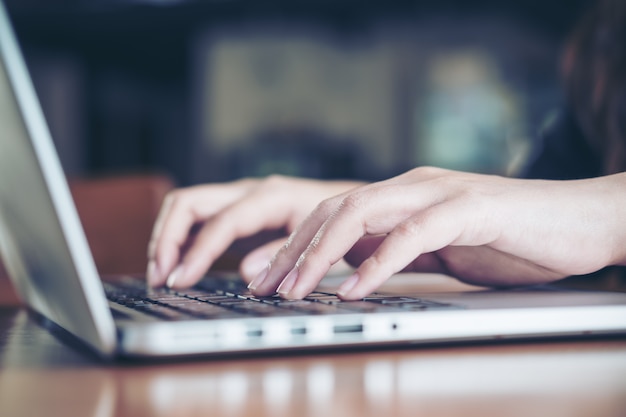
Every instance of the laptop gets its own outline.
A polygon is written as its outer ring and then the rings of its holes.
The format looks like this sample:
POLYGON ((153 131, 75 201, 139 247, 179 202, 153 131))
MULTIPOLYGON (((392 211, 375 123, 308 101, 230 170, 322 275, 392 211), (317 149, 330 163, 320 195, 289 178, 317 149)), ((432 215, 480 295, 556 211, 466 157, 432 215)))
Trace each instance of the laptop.
POLYGON ((289 301, 275 297, 254 298, 236 276, 209 276, 188 291, 146 288, 144 280, 128 277, 105 283, 98 274, 44 117, 5 9, 0 2, 0 252, 15 288, 30 309, 55 327, 63 329, 104 358, 239 354, 292 350, 299 351, 438 343, 557 337, 575 337, 626 333, 626 293, 571 291, 544 286, 503 291, 493 290, 420 294, 410 292, 399 294, 374 293, 360 301, 343 302, 330 291, 320 288, 303 300, 289 301))

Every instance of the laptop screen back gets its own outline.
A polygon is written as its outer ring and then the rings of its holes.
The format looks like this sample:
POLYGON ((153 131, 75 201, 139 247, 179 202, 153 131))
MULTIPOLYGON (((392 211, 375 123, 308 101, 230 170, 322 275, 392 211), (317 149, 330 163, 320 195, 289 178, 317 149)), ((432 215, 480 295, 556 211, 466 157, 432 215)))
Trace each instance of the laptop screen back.
POLYGON ((115 343, 113 325, 91 255, 41 109, 4 8, 0 2, 0 250, 5 265, 17 290, 30 307, 103 352, 110 351, 115 343))

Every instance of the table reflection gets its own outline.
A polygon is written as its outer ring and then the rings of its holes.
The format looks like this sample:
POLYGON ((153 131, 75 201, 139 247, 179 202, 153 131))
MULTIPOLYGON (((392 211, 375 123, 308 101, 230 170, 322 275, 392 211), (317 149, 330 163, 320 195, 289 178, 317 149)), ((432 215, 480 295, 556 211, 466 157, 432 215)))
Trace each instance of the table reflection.
POLYGON ((571 343, 566 342, 438 347, 346 353, 323 353, 312 355, 280 355, 169 362, 104 364, 64 344, 37 325, 23 311, 3 318, 2 369, 0 376, 0 415, 5 416, 178 416, 329 416, 333 415, 384 416, 404 415, 419 416, 479 415, 626 416, 626 341, 617 339, 571 343))

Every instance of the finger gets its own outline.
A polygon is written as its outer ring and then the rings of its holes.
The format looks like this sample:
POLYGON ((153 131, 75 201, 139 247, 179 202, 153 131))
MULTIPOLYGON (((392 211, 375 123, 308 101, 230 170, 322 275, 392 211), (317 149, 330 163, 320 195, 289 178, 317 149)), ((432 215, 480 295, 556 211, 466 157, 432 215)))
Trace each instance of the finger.
POLYGON ((167 276, 175 266, 179 259, 180 249, 184 244, 191 229, 196 220, 193 215, 193 211, 188 207, 189 201, 185 200, 181 201, 179 194, 169 194, 165 200, 153 229, 153 234, 149 246, 149 259, 148 274, 147 278, 150 285, 155 286, 159 286, 163 285, 167 276))
MULTIPOLYGON (((322 225, 338 210, 346 196, 355 191, 354 188, 320 202, 307 218, 297 226, 287 241, 280 249, 271 260, 270 265, 251 282, 249 287, 255 295, 264 296, 274 294, 283 281, 285 281, 287 276, 294 268, 298 259, 315 237, 322 225)), ((293 278, 293 272, 289 278, 293 278)))
POLYGON ((250 181, 238 181, 240 182, 224 185, 191 187, 170 193, 165 199, 154 227, 149 247, 148 282, 154 286, 163 285, 167 277, 179 261, 181 250, 188 243, 190 232, 194 225, 211 217, 215 212, 239 198, 252 185, 250 181))
POLYGON ((294 285, 279 289, 279 293, 286 298, 301 298, 314 289, 333 263, 342 258, 363 236, 385 234, 391 231, 396 225, 417 212, 438 203, 442 198, 442 191, 428 182, 413 184, 396 183, 391 180, 347 194, 338 209, 323 225, 297 261, 297 281, 294 285))
POLYGON ((289 220, 290 208, 263 192, 254 192, 224 209, 206 222, 199 231, 194 241, 184 255, 180 265, 176 269, 168 278, 167 285, 176 288, 184 288, 192 285, 200 279, 213 263, 236 239, 251 236, 265 229, 273 229, 281 227, 289 220))
MULTIPOLYGON (((384 240, 387 235, 380 235, 376 236, 367 236, 359 240, 347 253, 344 258, 351 266, 356 267, 360 266, 364 261, 372 255, 384 240)), ((435 253, 425 253, 412 260, 401 272, 419 272, 442 273, 449 273, 448 269, 442 262, 439 256, 435 253)))
POLYGON ((271 260, 281 247, 285 244, 286 238, 281 238, 265 244, 254 250, 244 257, 240 266, 240 274, 245 281, 249 283, 255 278, 266 268, 267 268, 271 260))
POLYGON ((287 244, 278 253, 273 261, 265 278, 259 285, 256 279, 251 285, 254 293, 260 295, 267 295, 277 291, 286 298, 301 298, 313 290, 332 265, 342 258, 359 239, 366 235, 373 235, 387 233, 398 223, 410 216, 412 212, 433 204, 442 197, 439 189, 420 184, 396 184, 393 180, 369 185, 328 200, 319 205, 291 236, 287 244), (407 198, 407 194, 414 194, 415 198, 407 198))
POLYGON ((153 227, 150 240, 148 247, 148 258, 154 258, 156 250, 157 237, 161 235, 163 227, 165 220, 168 216, 171 209, 172 204, 175 198, 173 194, 169 193, 164 199, 162 203, 157 217, 153 227))
MULTIPOLYGON (((164 234, 164 226, 170 223, 169 218, 177 216, 177 211, 183 210, 192 210, 195 214, 194 218, 203 219, 208 218, 243 195, 253 184, 253 180, 241 180, 233 183, 203 186, 195 186, 177 190, 169 193, 164 200, 152 230, 151 239, 148 256, 149 258, 153 258, 155 254, 157 240, 164 234), (175 210, 171 210, 174 206, 175 210)), ((178 228, 168 227, 168 229, 179 230, 178 228)), ((165 230, 165 235, 167 235, 169 230, 165 230)))
MULTIPOLYGON (((284 262, 292 268, 281 283, 278 291, 284 298, 295 299, 302 298, 314 289, 333 264, 340 260, 364 235, 376 235, 388 232, 409 213, 405 196, 407 187, 401 186, 386 185, 382 187, 368 187, 345 196, 318 229, 311 239, 305 235, 296 236, 291 240, 300 254, 294 261, 293 253, 290 259, 281 257, 284 253, 279 253, 272 265, 284 262), (302 253, 302 247, 306 247, 302 253)), ((317 217, 317 221, 323 220, 317 217)))
POLYGON ((404 269, 416 258, 426 253, 430 253, 448 246, 461 244, 474 245, 482 245, 489 242, 469 240, 464 236, 465 226, 472 215, 463 206, 453 201, 435 205, 418 213, 395 227, 370 257, 361 264, 353 276, 348 279, 338 290, 338 295, 342 298, 348 300, 360 299, 369 294, 394 274, 404 269))
POLYGON ((318 205, 305 221, 300 224, 271 260, 269 265, 257 275, 254 280, 250 283, 249 288, 255 295, 264 296, 274 294, 281 283, 289 272, 293 269, 296 262, 301 253, 305 250, 321 226, 333 211, 335 206, 338 205, 339 198, 332 198, 318 205))

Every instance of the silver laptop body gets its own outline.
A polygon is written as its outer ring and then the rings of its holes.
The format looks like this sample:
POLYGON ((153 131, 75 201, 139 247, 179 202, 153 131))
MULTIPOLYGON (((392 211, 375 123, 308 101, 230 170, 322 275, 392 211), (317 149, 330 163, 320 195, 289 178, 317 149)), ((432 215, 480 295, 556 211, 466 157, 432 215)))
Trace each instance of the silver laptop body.
MULTIPOLYGON (((29 308, 74 336, 104 357, 127 356, 166 356, 235 353, 293 349, 341 348, 363 346, 450 342, 603 334, 622 334, 626 332, 626 294, 556 290, 548 288, 531 288, 508 291, 480 291, 387 297, 377 294, 365 303, 368 308, 352 310, 325 314, 292 310, 270 316, 233 314, 208 320, 195 317, 166 320, 108 300, 93 260, 46 123, 5 9, 0 2, 0 251, 14 286, 29 308), (411 308, 421 296, 432 308, 411 308)), ((337 305, 325 302, 333 295, 320 293, 312 306, 337 305)), ((188 294, 171 294, 197 303, 200 292, 193 290, 188 294)), ((229 292, 228 287, 236 282, 225 280, 226 287, 216 290, 218 295, 239 298, 229 292)))

